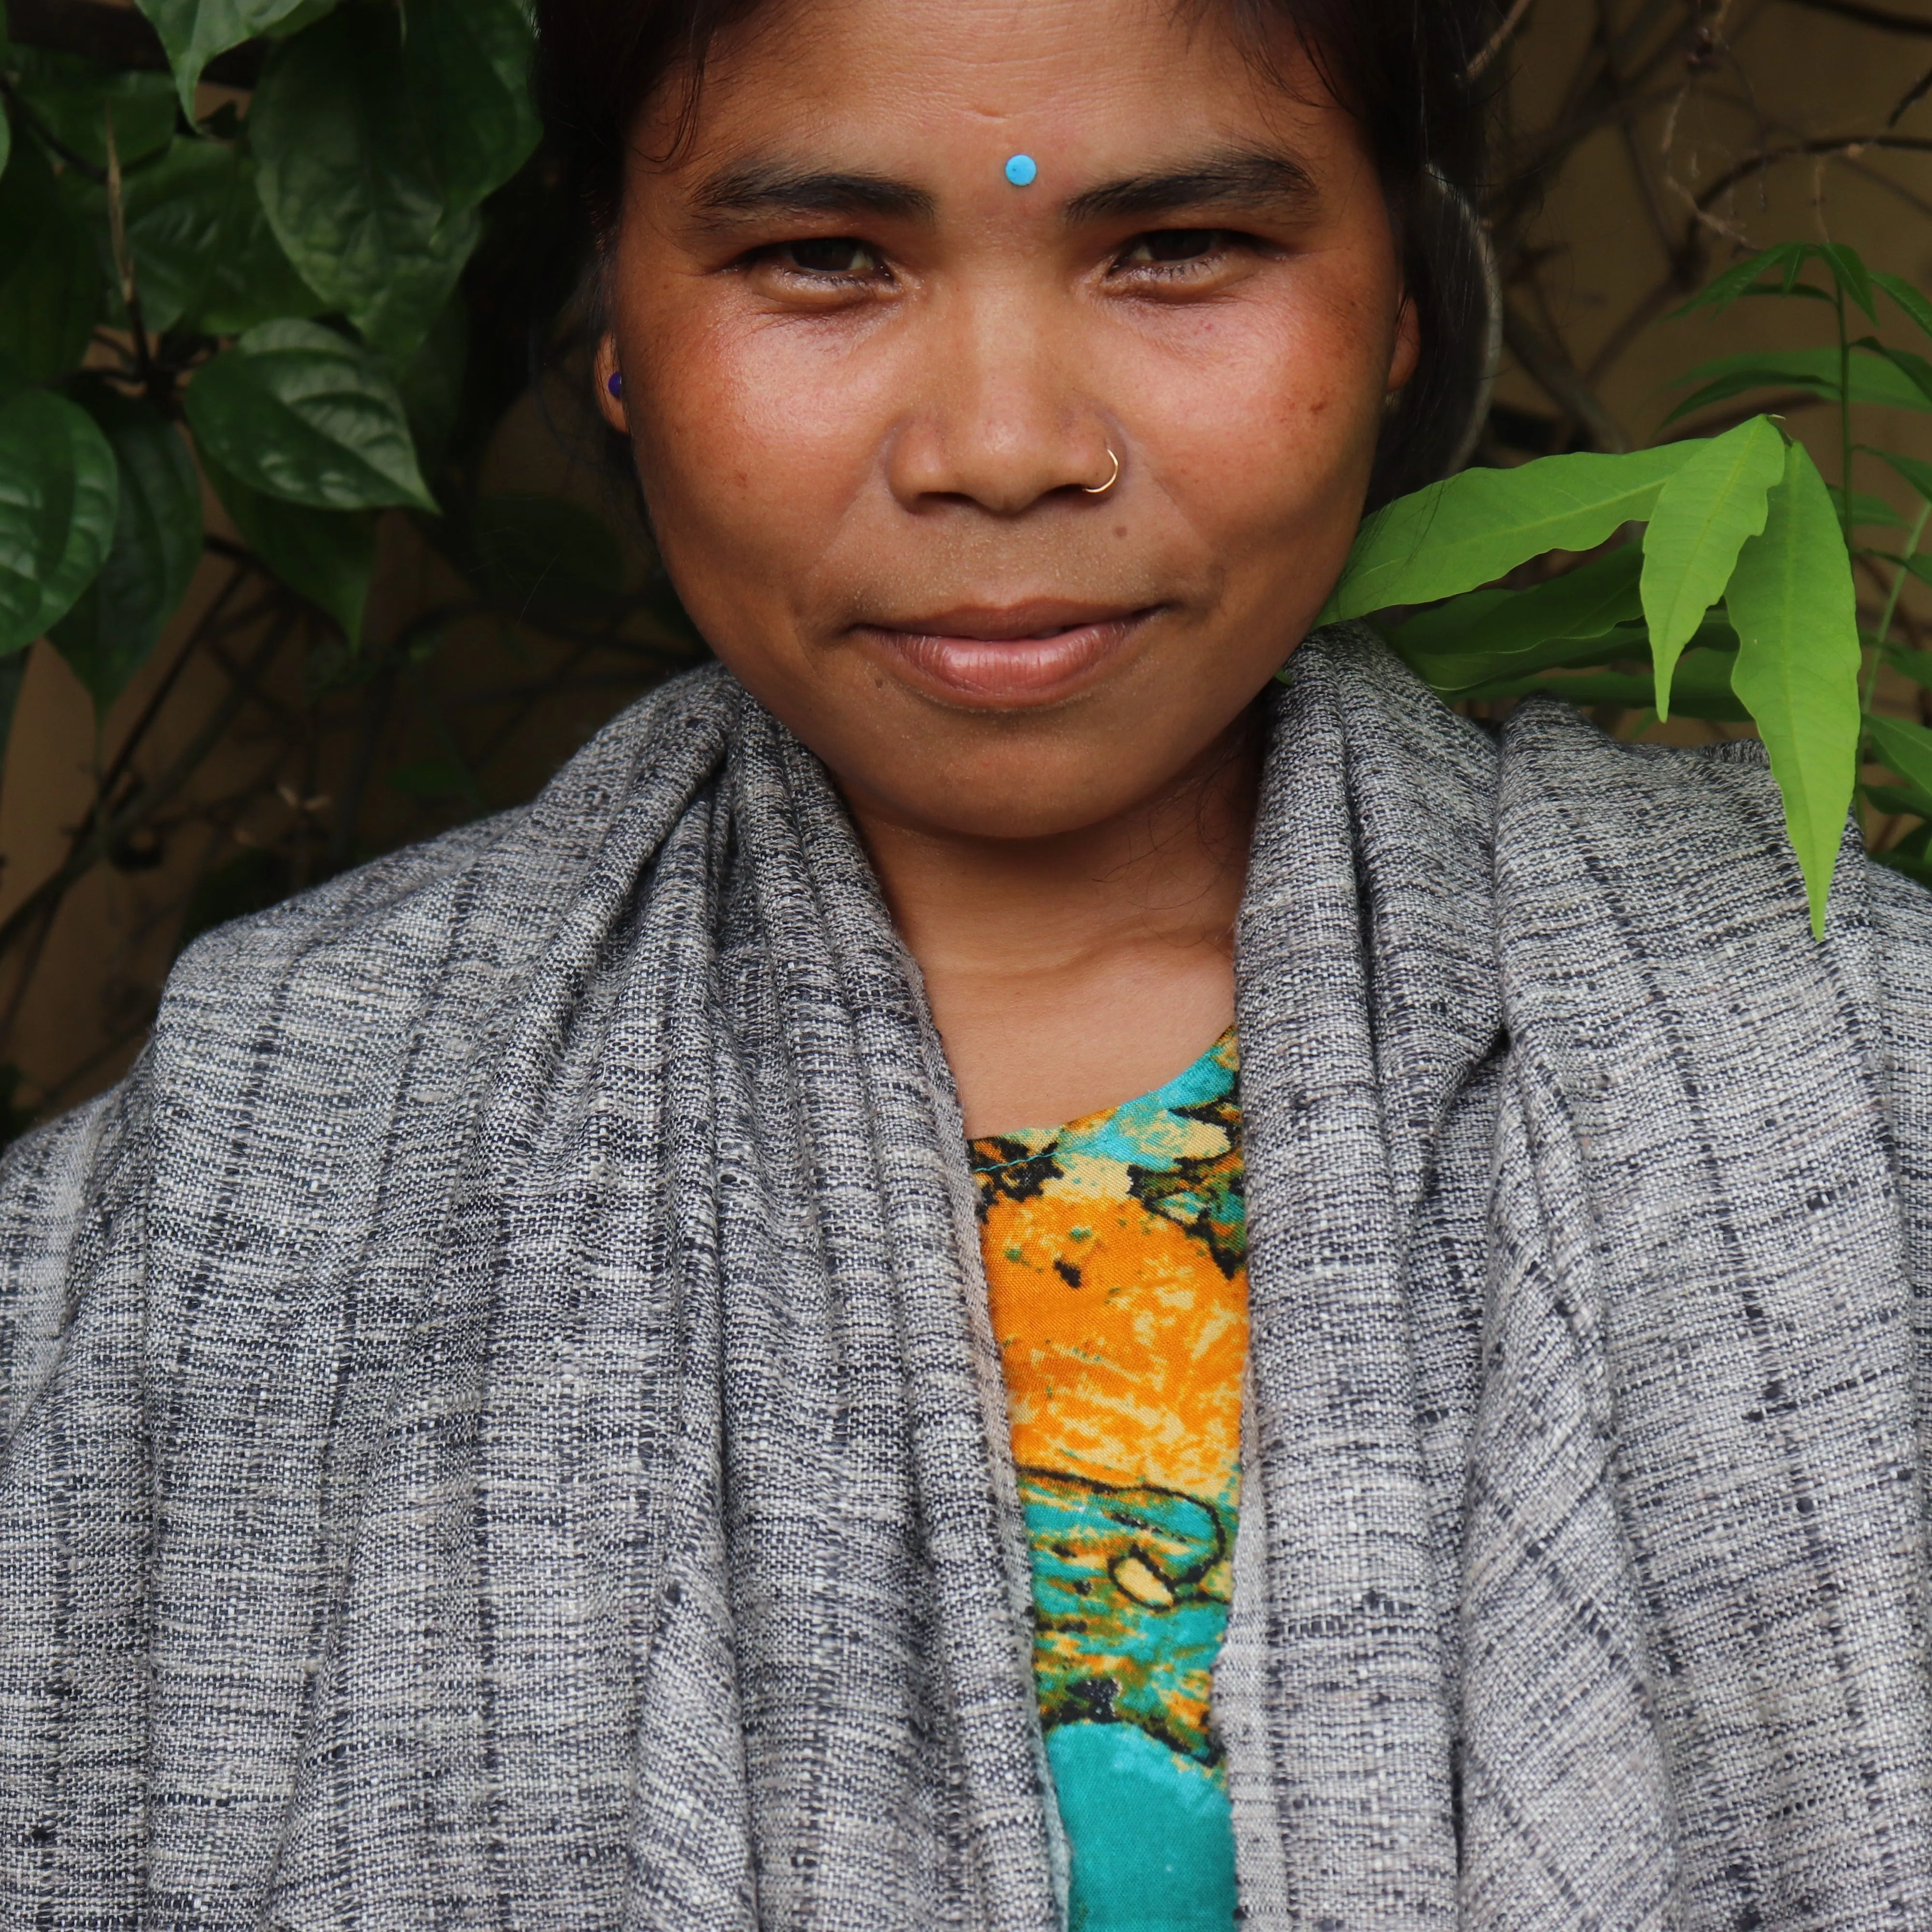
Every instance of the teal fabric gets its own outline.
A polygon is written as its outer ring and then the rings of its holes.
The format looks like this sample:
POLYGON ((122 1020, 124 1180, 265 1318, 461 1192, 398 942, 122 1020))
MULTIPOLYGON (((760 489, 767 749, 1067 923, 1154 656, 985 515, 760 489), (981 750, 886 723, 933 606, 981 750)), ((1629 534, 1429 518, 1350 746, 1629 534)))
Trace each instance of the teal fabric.
POLYGON ((1233 1924, 1237 1900, 1234 1850, 1228 1801, 1220 1784, 1206 1768, 1166 1747, 1134 1724, 1063 1724, 1048 1732, 1047 1747, 1063 1820, 1072 1849, 1069 1932, 1184 1932, 1208 1927, 1224 1932, 1233 1924))

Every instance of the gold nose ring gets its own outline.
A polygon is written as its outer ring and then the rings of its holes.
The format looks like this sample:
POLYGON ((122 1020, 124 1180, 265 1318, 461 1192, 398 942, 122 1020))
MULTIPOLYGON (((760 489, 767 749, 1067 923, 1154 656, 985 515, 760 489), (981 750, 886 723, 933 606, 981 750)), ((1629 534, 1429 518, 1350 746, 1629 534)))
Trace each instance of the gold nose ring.
POLYGON ((1112 464, 1112 473, 1104 482, 1096 486, 1081 486, 1084 494, 1098 495, 1105 494, 1112 489, 1118 481, 1120 472, 1120 462, 1119 458, 1109 445, 1106 452, 1112 464))

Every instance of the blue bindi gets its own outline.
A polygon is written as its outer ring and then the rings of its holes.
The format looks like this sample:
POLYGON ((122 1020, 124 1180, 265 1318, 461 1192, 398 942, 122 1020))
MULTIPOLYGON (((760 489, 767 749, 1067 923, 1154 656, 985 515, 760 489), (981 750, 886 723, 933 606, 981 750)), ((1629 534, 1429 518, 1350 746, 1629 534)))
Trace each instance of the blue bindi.
POLYGON ((1036 180, 1038 171, 1037 166, 1033 158, 1025 154, 1016 154, 1008 159, 1004 166, 1005 178, 1015 187, 1023 188, 1030 185, 1036 180))

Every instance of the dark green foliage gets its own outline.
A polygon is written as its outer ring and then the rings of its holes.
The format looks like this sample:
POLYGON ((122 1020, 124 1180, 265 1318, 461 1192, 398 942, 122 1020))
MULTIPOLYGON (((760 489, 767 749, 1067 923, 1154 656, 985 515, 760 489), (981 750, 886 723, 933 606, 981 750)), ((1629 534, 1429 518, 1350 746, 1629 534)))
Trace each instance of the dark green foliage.
MULTIPOLYGON (((493 761, 533 717, 580 734, 626 698, 704 652, 664 580, 594 510, 487 472, 493 442, 536 383, 562 476, 602 455, 573 297, 588 262, 587 233, 539 139, 527 84, 531 29, 518 0, 137 0, 160 43, 109 36, 126 66, 9 43, 0 4, 0 748, 6 746, 31 644, 46 637, 89 693, 104 726, 91 804, 61 831, 66 855, 0 920, 0 1066, 20 1056, 22 1008, 66 896, 97 868, 143 873, 172 896, 147 912, 141 971, 209 925, 300 890, 394 843, 499 805, 493 761), (211 62, 253 89, 216 106, 196 83, 211 62), (379 592, 379 556, 404 588, 379 592)), ((74 1070, 33 1090, 44 1106, 140 1031, 154 981, 119 978, 102 1040, 74 1070)))

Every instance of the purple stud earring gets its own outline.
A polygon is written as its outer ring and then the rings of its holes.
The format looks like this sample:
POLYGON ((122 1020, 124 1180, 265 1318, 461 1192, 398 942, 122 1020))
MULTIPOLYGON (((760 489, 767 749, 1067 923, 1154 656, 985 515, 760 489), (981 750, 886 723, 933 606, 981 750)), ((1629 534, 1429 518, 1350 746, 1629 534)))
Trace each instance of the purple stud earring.
POLYGON ((621 371, 614 371, 607 380, 607 388, 614 399, 621 400, 623 394, 623 379, 621 371))

